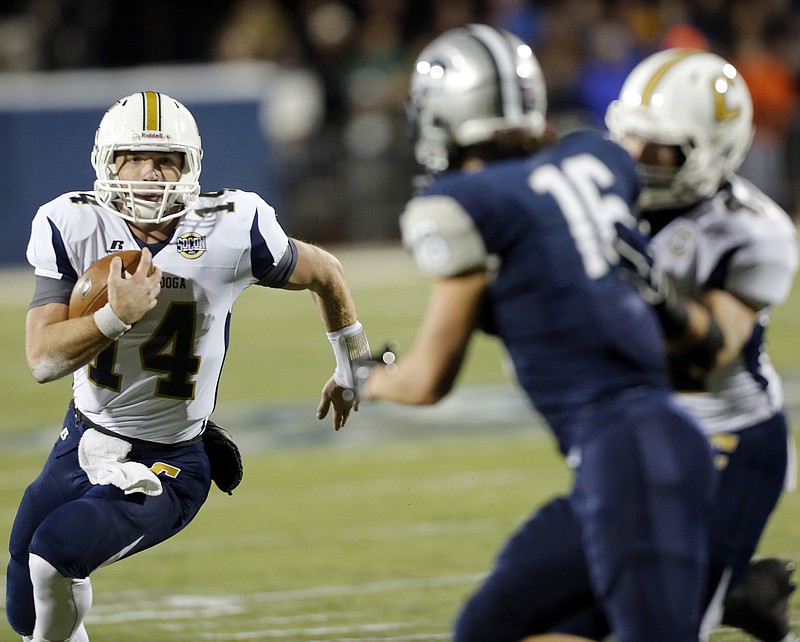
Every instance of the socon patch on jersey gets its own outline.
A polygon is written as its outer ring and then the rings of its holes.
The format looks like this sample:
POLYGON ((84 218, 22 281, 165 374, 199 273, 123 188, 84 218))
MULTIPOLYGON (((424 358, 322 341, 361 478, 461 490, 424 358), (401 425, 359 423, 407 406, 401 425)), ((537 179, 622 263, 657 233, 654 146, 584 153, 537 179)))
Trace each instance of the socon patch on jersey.
POLYGON ((178 237, 176 245, 178 253, 185 258, 190 259, 194 259, 198 258, 204 254, 206 250, 206 237, 196 232, 187 232, 178 237))

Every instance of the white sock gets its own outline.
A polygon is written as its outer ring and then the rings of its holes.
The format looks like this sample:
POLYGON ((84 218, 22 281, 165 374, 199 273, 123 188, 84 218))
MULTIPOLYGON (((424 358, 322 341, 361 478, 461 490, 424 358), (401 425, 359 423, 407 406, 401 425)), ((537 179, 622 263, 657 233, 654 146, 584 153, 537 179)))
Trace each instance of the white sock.
POLYGON ((49 562, 34 554, 29 554, 30 573, 34 591, 34 601, 36 616, 34 632, 31 642, 90 642, 82 623, 92 604, 92 590, 89 578, 77 579, 63 577, 49 562))

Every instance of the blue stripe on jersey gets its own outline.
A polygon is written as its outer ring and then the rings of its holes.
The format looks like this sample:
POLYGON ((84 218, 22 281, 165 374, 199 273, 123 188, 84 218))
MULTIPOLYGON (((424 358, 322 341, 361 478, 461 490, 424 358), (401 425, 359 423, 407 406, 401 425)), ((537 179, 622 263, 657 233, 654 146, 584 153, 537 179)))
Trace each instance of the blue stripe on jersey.
POLYGON ((737 246, 726 251, 720 258, 717 264, 712 271, 709 277, 704 285, 709 289, 713 288, 720 289, 725 289, 724 285, 727 275, 730 262, 735 253, 739 250, 741 246, 737 246))
POLYGON ((140 239, 136 235, 132 235, 139 248, 142 249, 146 246, 149 250, 154 258, 161 250, 169 245, 171 241, 169 238, 165 240, 151 243, 147 243, 140 239))
POLYGON ((222 361, 217 376, 217 381, 214 388, 214 403, 213 407, 216 408, 218 398, 221 376, 228 353, 230 341, 231 318, 232 314, 230 309, 227 314, 225 322, 224 341, 224 351, 222 361))
POLYGON ((59 272, 65 278, 73 281, 77 281, 79 276, 70 263, 64 242, 60 232, 52 220, 48 218, 48 222, 51 228, 53 248, 55 253, 57 266, 59 272))
MULTIPOLYGON (((742 350, 746 369, 762 389, 766 390, 768 386, 768 380, 763 376, 760 364, 761 356, 764 351, 764 343, 765 327, 759 322, 754 328, 753 332, 742 350)), ((705 285, 707 289, 725 289, 724 283, 727 276, 731 260, 741 246, 737 246, 726 251, 720 258, 710 275, 705 285)))
POLYGON ((251 267, 253 275, 259 280, 263 280, 273 267, 274 259, 264 238, 258 226, 258 211, 255 210, 250 230, 251 248, 251 267))
POLYGON ((755 381, 765 390, 768 388, 768 382, 761 372, 760 362, 764 346, 765 327, 761 323, 757 323, 750 338, 743 348, 742 352, 747 370, 752 376, 755 381))

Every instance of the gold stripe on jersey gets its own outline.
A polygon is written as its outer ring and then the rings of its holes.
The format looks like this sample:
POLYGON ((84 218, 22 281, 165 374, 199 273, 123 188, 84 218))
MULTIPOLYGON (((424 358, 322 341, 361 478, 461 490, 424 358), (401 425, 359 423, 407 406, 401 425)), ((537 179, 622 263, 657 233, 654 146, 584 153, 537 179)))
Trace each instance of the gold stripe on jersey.
POLYGON ((653 75, 646 85, 642 95, 642 105, 648 105, 655 93, 656 87, 665 74, 674 66, 689 56, 695 55, 702 52, 699 50, 689 50, 677 54, 676 56, 662 65, 653 75))
POLYGON ((144 130, 151 131, 157 131, 160 129, 159 125, 160 119, 160 108, 159 95, 155 92, 151 91, 143 92, 144 106, 144 130))

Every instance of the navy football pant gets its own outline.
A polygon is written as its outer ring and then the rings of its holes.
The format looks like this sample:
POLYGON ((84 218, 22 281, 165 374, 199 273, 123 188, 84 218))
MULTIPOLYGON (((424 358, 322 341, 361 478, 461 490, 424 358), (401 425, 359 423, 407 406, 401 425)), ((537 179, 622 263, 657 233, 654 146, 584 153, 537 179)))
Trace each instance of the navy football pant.
MULTIPOLYGON (((740 580, 756 550, 761 535, 783 489, 787 463, 787 419, 782 411, 766 421, 734 433, 722 433, 711 438, 718 470, 714 503, 711 511, 709 576, 703 606, 708 606, 726 569, 731 568, 731 576, 728 586, 729 591, 740 580)), ((600 605, 594 604, 589 608, 573 614, 556 627, 558 631, 598 640, 603 639, 610 631, 600 605)), ((574 590, 578 594, 585 589, 576 584, 574 590)))
POLYGON ((207 497, 210 486, 209 463, 201 442, 174 450, 152 449, 134 446, 127 458, 150 466, 160 462, 179 471, 174 478, 160 473, 163 491, 159 496, 146 496, 141 493, 124 494, 121 489, 110 485, 92 485, 78 463, 78 443, 86 427, 76 420, 71 408, 65 417, 64 430, 54 446, 38 478, 28 486, 21 501, 12 529, 6 591, 6 613, 12 628, 21 635, 32 635, 35 621, 32 587, 28 567, 28 555, 33 552, 47 561, 65 577, 84 578, 101 566, 154 546, 177 533, 191 521, 207 497))
POLYGON ((465 604, 455 623, 455 642, 518 642, 525 636, 557 630, 560 623, 577 613, 586 613, 599 598, 611 620, 618 642, 697 642, 702 598, 706 580, 708 525, 713 479, 710 447, 694 421, 674 403, 668 391, 633 391, 582 410, 571 429, 573 453, 579 459, 571 496, 552 501, 535 513, 504 546, 488 579, 465 604))
POLYGON ((711 517, 711 566, 709 594, 710 598, 726 567, 732 567, 730 586, 734 586, 747 569, 770 515, 776 507, 784 486, 787 464, 788 425, 785 414, 780 412, 768 420, 744 430, 711 437, 719 468, 718 486, 711 517))

